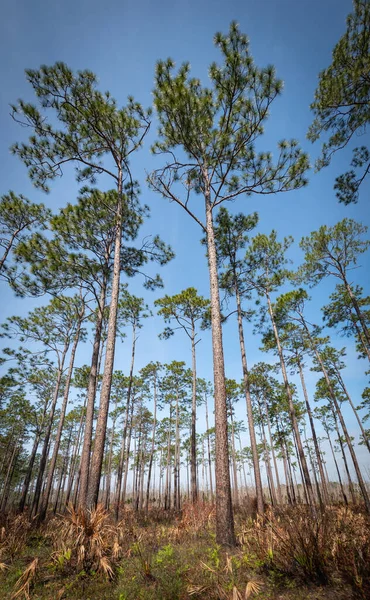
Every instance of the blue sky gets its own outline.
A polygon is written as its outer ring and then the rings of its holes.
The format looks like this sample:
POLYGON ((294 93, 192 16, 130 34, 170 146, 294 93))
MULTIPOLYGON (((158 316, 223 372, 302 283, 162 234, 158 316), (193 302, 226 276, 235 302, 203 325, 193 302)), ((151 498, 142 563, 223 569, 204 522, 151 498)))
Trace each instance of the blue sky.
MULTIPOLYGON (((151 105, 155 61, 170 56, 179 64, 185 60, 190 62, 193 74, 207 83, 207 66, 219 56, 211 40, 216 31, 227 32, 230 21, 235 20, 249 37, 252 56, 259 67, 275 64, 277 74, 284 82, 284 93, 274 102, 261 146, 273 153, 280 138, 297 138, 310 154, 312 164, 320 149, 320 143, 313 145, 305 138, 312 116, 309 108, 317 83, 319 71, 330 63, 332 49, 345 28, 345 19, 352 6, 351 0, 229 0, 151 1, 147 0, 127 1, 67 0, 63 3, 19 0, 4 0, 0 14, 0 64, 2 85, 0 89, 0 139, 1 195, 11 189, 37 202, 43 201, 54 210, 75 199, 78 188, 71 169, 66 170, 64 177, 54 183, 48 196, 33 188, 23 164, 10 154, 9 147, 14 141, 22 140, 25 133, 9 116, 9 104, 21 98, 33 101, 32 92, 24 76, 24 69, 64 60, 73 69, 92 69, 99 78, 101 89, 110 91, 122 105, 130 93, 145 106, 151 105)), ((258 232, 269 233, 274 227, 280 236, 293 235, 296 241, 289 255, 297 266, 302 258, 298 246, 300 238, 323 224, 332 225, 347 216, 369 225, 369 185, 364 186, 358 206, 345 207, 338 203, 333 190, 335 176, 346 170, 350 157, 350 148, 337 155, 331 166, 318 174, 311 173, 308 188, 274 197, 241 198, 227 208, 234 212, 259 212, 258 232)), ((208 273, 198 227, 178 208, 147 189, 144 174, 158 164, 150 155, 150 144, 156 139, 156 124, 154 120, 144 147, 133 159, 134 176, 142 183, 142 200, 150 205, 152 216, 143 229, 141 234, 158 233, 176 251, 176 258, 161 271, 168 295, 194 285, 205 297, 209 294, 208 273)), ((161 319, 153 318, 144 325, 138 344, 137 369, 151 360, 168 362, 174 359, 190 361, 190 349, 181 331, 170 341, 159 341, 157 336, 162 327, 161 319)), ((331 331, 335 345, 348 345, 348 362, 345 377, 356 404, 366 383, 364 376, 365 364, 356 360, 351 341, 338 339, 331 331)), ((236 326, 234 322, 226 325, 224 337, 227 376, 240 379, 241 371, 236 326)), ((1 284, 1 318, 14 314, 23 314, 37 302, 17 300, 5 284, 1 284)), ((198 349, 199 376, 212 379, 210 334, 204 334, 198 349)), ((319 307, 324 304, 335 282, 327 282, 313 289, 310 313, 317 322, 319 307)), ((249 364, 269 358, 258 351, 259 339, 252 334, 252 327, 245 325, 249 364)), ((129 343, 117 346, 116 367, 127 373, 129 361, 129 343)), ((146 293, 138 280, 129 282, 131 291, 151 303, 163 293, 146 293)), ((362 268, 355 272, 356 282, 367 286, 369 265, 369 254, 361 260, 362 268)), ((91 346, 89 342, 79 349, 78 363, 89 362, 91 346)), ((308 373, 309 390, 312 394, 316 375, 308 373)), ((349 428, 356 432, 354 417, 347 413, 349 428)), ((360 455, 364 466, 368 456, 362 448, 360 455)), ((245 418, 244 407, 240 406, 238 417, 245 418)), ((198 425, 203 426, 202 416, 198 425)))

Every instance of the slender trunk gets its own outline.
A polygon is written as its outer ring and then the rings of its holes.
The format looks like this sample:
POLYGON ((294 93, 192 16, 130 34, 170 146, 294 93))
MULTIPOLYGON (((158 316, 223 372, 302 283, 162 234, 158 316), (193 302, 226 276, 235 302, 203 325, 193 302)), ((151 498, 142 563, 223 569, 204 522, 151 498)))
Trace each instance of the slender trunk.
POLYGON ((4 513, 8 498, 11 481, 14 470, 15 462, 18 456, 19 452, 19 446, 17 441, 14 445, 12 454, 11 455, 3 486, 3 491, 1 500, 0 505, 0 512, 4 513))
POLYGON ((123 203, 122 186, 122 173, 119 173, 118 182, 118 202, 116 214, 115 229, 115 241, 113 271, 111 301, 110 305, 104 370, 101 390, 99 411, 96 428, 94 446, 90 467, 87 503, 88 507, 97 506, 101 473, 104 452, 109 405, 114 362, 116 338, 117 320, 121 266, 122 222, 123 203))
POLYGON ((344 489, 340 472, 331 440, 328 429, 326 431, 327 435, 332 454, 336 469, 340 485, 343 498, 346 505, 347 507, 348 505, 348 500, 344 489))
MULTIPOLYGON (((292 468, 289 451, 285 442, 285 450, 287 459, 288 471, 290 483, 291 490, 292 494, 292 498, 293 504, 296 504, 296 491, 294 485, 292 469, 292 468)), ((297 491, 298 493, 298 488, 297 491)))
POLYGON ((359 485, 363 496, 367 512, 370 513, 370 501, 357 459, 342 413, 339 406, 325 366, 310 333, 306 324, 305 323, 305 328, 308 335, 313 350, 319 363, 325 379, 328 389, 331 398, 341 425, 346 441, 354 466, 359 485))
POLYGON ((260 422, 264 452, 265 459, 266 469, 270 491, 271 501, 273 506, 277 506, 277 500, 275 487, 273 479, 270 458, 267 442, 266 438, 262 412, 260 403, 260 399, 258 397, 258 406, 260 418, 260 422))
MULTIPOLYGON (((328 504, 329 499, 321 457, 320 451, 317 438, 313 417, 306 387, 302 365, 298 358, 298 366, 301 382, 303 392, 310 424, 311 431, 314 444, 317 462, 319 470, 322 490, 323 494, 324 504, 328 504)), ((319 500, 322 498, 318 490, 319 496, 319 500)))
MULTIPOLYGON (((228 433, 226 397, 225 375, 220 304, 217 265, 217 258, 209 188, 208 183, 205 195, 206 213, 206 226, 210 287, 213 359, 215 402, 215 429, 216 435, 215 462, 216 484, 216 543, 227 546, 235 546, 236 542, 234 528, 229 466, 228 433)), ((207 172, 203 172, 207 182, 207 172)))
POLYGON ((258 454, 251 398, 249 384, 249 375, 245 347, 241 302, 239 288, 237 282, 235 284, 235 289, 237 309, 237 315, 239 336, 242 364, 244 389, 245 393, 248 420, 249 432, 254 470, 257 504, 257 510, 260 515, 264 513, 263 493, 258 454))
POLYGON ((40 462, 34 496, 33 501, 32 512, 33 516, 37 514, 41 493, 45 468, 46 466, 49 449, 49 444, 52 428, 55 410, 59 394, 61 383, 65 359, 68 350, 69 342, 66 342, 62 353, 58 370, 57 379, 50 411, 48 425, 46 429, 40 462))
POLYGON ((265 291, 270 316, 276 342, 281 366, 285 389, 288 397, 290 417, 296 442, 298 448, 298 452, 302 467, 304 480, 306 485, 308 497, 308 503, 314 507, 314 499, 311 481, 299 431, 297 419, 291 390, 288 379, 283 353, 277 328, 273 312, 269 293, 265 291))
POLYGON ((40 439, 40 433, 36 431, 36 433, 31 453, 29 461, 25 478, 23 483, 21 497, 19 504, 19 511, 23 512, 25 507, 26 501, 27 496, 32 475, 33 468, 40 439))
POLYGON ((348 282, 345 276, 343 277, 344 284, 349 295, 354 308, 361 325, 367 344, 368 349, 370 349, 370 333, 367 327, 365 319, 362 313, 360 308, 356 297, 353 293, 351 287, 348 282))
POLYGON ((157 418, 157 373, 155 370, 154 374, 153 387, 153 421, 152 442, 149 462, 148 471, 147 481, 146 500, 146 506, 145 504, 146 513, 148 513, 149 508, 149 504, 150 488, 152 468, 155 446, 155 441, 157 418))
POLYGON ((136 340, 136 322, 134 320, 132 332, 132 341, 131 358, 129 378, 126 403, 126 411, 124 427, 123 431, 120 455, 117 475, 116 492, 116 497, 115 516, 117 522, 119 513, 119 506, 121 494, 122 482, 123 469, 125 457, 125 449, 129 416, 129 409, 130 405, 133 381, 133 375, 135 358, 136 340))
POLYGON ((86 407, 86 396, 85 399, 81 414, 76 441, 72 458, 69 477, 68 481, 66 497, 65 504, 68 505, 71 493, 77 465, 80 448, 81 438, 82 433, 86 407))
MULTIPOLYGON (((294 434, 293 435, 293 440, 298 467, 300 471, 302 486, 306 504, 310 505, 310 502, 304 477, 301 463, 298 451, 296 440, 294 434)), ((312 497, 314 503, 315 501, 314 491, 312 489, 312 497)), ((298 497, 299 495, 299 487, 296 480, 296 485, 298 492, 298 497)))
POLYGON ((232 458, 233 469, 234 489, 234 502, 235 506, 239 506, 239 495, 238 491, 237 470, 236 459, 235 442, 234 427, 234 423, 231 406, 230 408, 231 420, 231 436, 232 458))
MULTIPOLYGON (((132 401, 131 406, 130 424, 127 442, 126 454, 125 461, 125 468, 123 485, 122 494, 122 499, 121 501, 123 506, 125 505, 126 497, 127 483, 128 473, 130 454, 130 450, 132 434, 133 424, 133 418, 134 404, 132 401)), ((118 512, 117 515, 118 518, 118 512)))
POLYGON ((354 405, 346 387, 340 373, 338 369, 334 369, 339 383, 348 400, 351 407, 354 413, 362 434, 363 439, 366 446, 370 453, 370 441, 365 431, 358 413, 354 405))
MULTIPOLYGON (((114 417, 112 421, 112 425, 111 436, 109 446, 108 456, 107 475, 106 473, 107 480, 105 494, 105 501, 104 503, 107 510, 109 509, 110 499, 111 481, 112 465, 113 449, 115 430, 116 417, 114 417)), ((115 404, 115 412, 117 408, 118 399, 117 397, 115 404)))
POLYGON ((275 474, 277 486, 277 499, 279 504, 283 503, 282 502, 282 495, 278 469, 276 457, 272 435, 270 419, 268 410, 267 401, 264 393, 263 398, 265 413, 268 429, 269 435, 269 439, 274 465, 275 474))
POLYGON ((341 450, 344 466, 348 481, 348 485, 351 493, 352 501, 355 505, 357 503, 355 491, 351 477, 349 468, 346 455, 345 450, 340 431, 338 421, 337 414, 333 406, 331 406, 335 423, 335 427, 337 434, 338 438, 338 442, 341 450))
MULTIPOLYGON (((180 455, 179 447, 180 443, 179 430, 179 398, 177 392, 176 399, 176 410, 175 433, 175 446, 174 469, 174 506, 175 510, 180 510, 179 497, 179 453, 180 455)), ((192 488, 192 501, 193 499, 193 486, 192 488)), ((192 482, 193 485, 193 479, 192 482)))
POLYGON ((165 510, 170 510, 170 488, 169 490, 170 484, 170 460, 171 438, 171 424, 172 412, 172 408, 170 405, 169 426, 167 442, 167 457, 166 474, 165 487, 164 506, 165 510))
POLYGON ((97 384, 99 372, 99 357, 100 353, 105 303, 106 299, 107 281, 104 280, 102 285, 98 308, 93 347, 87 394, 86 414, 83 445, 80 462, 80 472, 79 487, 78 506, 84 510, 87 505, 87 498, 89 482, 90 462, 92 439, 94 416, 94 412, 97 384))
POLYGON ((51 460, 47 477, 47 483, 44 496, 43 496, 39 518, 39 522, 45 519, 52 487, 54 472, 59 450, 62 434, 66 412, 69 396, 70 387, 73 371, 76 352, 79 341, 82 322, 84 314, 84 309, 81 315, 80 313, 75 336, 71 352, 68 370, 65 385, 60 417, 58 426, 51 460))
POLYGON ((195 339, 195 330, 194 321, 192 321, 192 331, 191 335, 192 353, 192 400, 191 423, 191 488, 192 504, 196 502, 198 493, 196 464, 197 460, 196 451, 196 403, 197 399, 196 394, 196 362, 195 339))
POLYGON ((205 399, 206 417, 207 442, 208 456, 209 478, 210 483, 210 487, 211 501, 213 501, 213 489, 212 470, 211 457, 210 438, 209 431, 208 410, 208 403, 207 396, 205 399))

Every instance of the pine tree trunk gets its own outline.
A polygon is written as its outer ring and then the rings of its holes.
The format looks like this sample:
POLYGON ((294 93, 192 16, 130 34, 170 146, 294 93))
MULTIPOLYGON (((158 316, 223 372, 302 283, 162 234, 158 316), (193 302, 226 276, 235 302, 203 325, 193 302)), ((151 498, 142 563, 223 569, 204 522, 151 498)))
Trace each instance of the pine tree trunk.
POLYGON ((62 434, 66 412, 69 396, 71 382, 73 371, 76 352, 79 341, 83 315, 83 313, 79 315, 79 319, 74 340, 72 347, 67 375, 65 385, 60 417, 54 444, 53 452, 47 476, 47 483, 44 496, 43 496, 39 518, 39 522, 45 519, 52 487, 54 472, 59 450, 62 434))
POLYGON ((130 406, 133 381, 133 375, 135 359, 136 339, 136 323, 134 320, 132 332, 132 341, 131 358, 129 378, 126 403, 126 411, 124 427, 123 431, 121 448, 118 468, 116 488, 116 498, 115 515, 116 521, 118 521, 119 513, 119 506, 121 494, 122 482, 123 469, 125 457, 125 449, 129 416, 129 410, 130 406))
POLYGON ((261 429, 262 438, 264 450, 265 461, 266 469, 270 491, 271 501, 273 506, 277 506, 277 500, 275 487, 273 479, 270 458, 269 451, 267 446, 267 442, 266 438, 262 412, 259 398, 257 398, 260 417, 261 429))
POLYGON ((85 423, 83 444, 80 462, 80 474, 79 483, 78 506, 84 510, 87 506, 87 498, 89 482, 90 462, 93 429, 95 401, 99 371, 99 363, 104 315, 104 311, 106 299, 107 281, 104 280, 102 285, 99 302, 93 347, 87 394, 86 414, 85 423))
MULTIPOLYGON (((128 473, 130 454, 130 449, 132 436, 133 422, 133 415, 134 405, 132 401, 131 405, 131 409, 130 424, 128 436, 127 440, 127 444, 125 462, 125 466, 123 486, 122 493, 122 505, 125 506, 126 497, 127 483, 128 473)), ((118 512, 117 515, 118 518, 118 512)), ((119 503, 119 498, 118 501, 119 503)))
POLYGON ((231 420, 231 437, 232 459, 233 468, 234 490, 234 504, 237 508, 239 505, 239 496, 238 487, 237 472, 236 457, 235 442, 234 427, 234 423, 231 406, 230 408, 231 420))
POLYGON ((192 345, 192 400, 191 423, 191 490, 192 504, 196 502, 198 493, 197 484, 197 475, 196 464, 197 460, 196 451, 196 410, 197 408, 196 403, 197 399, 196 394, 196 383, 197 379, 196 370, 196 362, 195 339, 195 330, 194 321, 192 321, 191 343, 192 345))
POLYGON ((205 400, 206 416, 206 421, 207 439, 208 459, 209 475, 210 487, 211 501, 213 501, 213 490, 212 469, 211 459, 210 438, 209 431, 208 410, 208 405, 207 396, 205 400))
MULTIPOLYGON (((179 398, 177 392, 176 399, 176 406, 175 437, 175 446, 174 469, 174 506, 175 510, 180 510, 179 499, 179 455, 180 451, 179 448, 180 444, 179 427, 179 398)), ((192 488, 192 501, 193 499, 193 486, 192 488)), ((191 477, 193 475, 191 471, 191 477)), ((192 483, 193 485, 193 478, 192 483)))
POLYGON ((123 203, 122 186, 122 173, 119 173, 118 179, 119 183, 118 188, 118 202, 115 223, 115 241, 113 271, 111 299, 110 305, 104 369, 100 399, 100 403, 95 434, 94 447, 90 465, 89 480, 87 499, 87 506, 90 507, 96 506, 98 501, 100 481, 104 452, 109 405, 114 364, 116 338, 117 320, 121 266, 122 222, 123 203))
MULTIPOLYGON (((303 372, 302 365, 298 358, 298 366, 301 382, 303 392, 310 424, 311 431, 314 444, 317 462, 319 469, 322 490, 323 494, 324 504, 328 504, 329 499, 323 467, 321 459, 320 449, 319 449, 313 417, 309 400, 303 372)), ((321 497, 319 494, 319 500, 321 497)))
POLYGON ((338 381, 344 392, 354 413, 362 434, 363 439, 366 446, 369 452, 370 452, 370 441, 366 434, 366 431, 365 431, 360 418, 346 387, 340 373, 338 369, 335 369, 336 374, 338 381))
POLYGON ((263 397, 265 413, 268 428, 269 436, 269 440, 273 459, 277 488, 277 499, 279 504, 282 504, 282 496, 280 480, 278 470, 277 462, 274 447, 272 435, 270 419, 268 410, 267 401, 265 396, 263 393, 263 397))
POLYGON ((145 508, 147 514, 149 509, 150 487, 152 468, 155 446, 155 441, 157 418, 157 374, 156 370, 154 374, 153 389, 153 421, 152 442, 149 462, 148 471, 147 481, 146 500, 145 508))
POLYGON ((36 431, 36 433, 31 453, 29 461, 25 478, 23 483, 21 496, 18 508, 19 512, 23 512, 25 507, 27 495, 28 494, 29 486, 31 481, 33 468, 40 439, 40 433, 36 431))
MULTIPOLYGON (((107 475, 107 481, 105 493, 105 499, 104 503, 107 511, 109 509, 110 501, 111 479, 112 468, 113 446, 114 441, 115 429, 116 417, 114 417, 112 421, 112 425, 111 436, 109 446, 108 456, 107 475)), ((118 399, 117 397, 115 404, 115 412, 117 408, 118 399)))
POLYGON ((63 372, 65 359, 69 346, 69 342, 67 342, 64 347, 58 368, 57 379, 50 411, 48 424, 46 430, 43 445, 34 495, 32 509, 32 513, 34 516, 37 514, 41 493, 45 468, 46 466, 49 449, 49 445, 55 410, 59 394, 63 372))
POLYGON ((4 481, 2 495, 0 505, 0 512, 4 513, 8 499, 11 482, 12 476, 14 472, 15 463, 17 459, 20 449, 18 443, 19 442, 15 442, 8 466, 8 467, 4 481))
MULTIPOLYGON (((80 451, 81 440, 81 436, 83 431, 83 426, 85 415, 86 406, 87 398, 85 398, 84 404, 81 413, 77 436, 72 458, 69 476, 68 481, 65 505, 68 505, 70 499, 71 493, 76 471, 76 467, 78 462, 78 458, 80 451)), ((78 472, 80 477, 80 465, 78 472)))
POLYGON ((343 276, 343 280, 347 291, 349 295, 362 328, 367 344, 368 349, 370 349, 370 333, 367 327, 365 319, 362 313, 356 298, 352 291, 351 287, 348 282, 345 276, 343 276))
POLYGON ((281 366, 285 389, 288 397, 290 417, 295 438, 298 449, 299 458, 301 462, 305 484, 307 489, 308 499, 308 503, 314 508, 314 497, 310 477, 299 431, 298 425, 292 394, 287 375, 286 367, 279 336, 273 312, 270 298, 268 293, 266 290, 266 297, 270 316, 276 342, 281 366))
POLYGON ((170 510, 170 504, 171 500, 170 495, 170 483, 171 479, 170 474, 170 466, 171 462, 170 458, 171 440, 171 425, 172 411, 172 407, 170 406, 169 422, 169 426, 167 444, 167 453, 166 476, 165 487, 164 506, 165 510, 170 510))
POLYGON ((245 347, 244 334, 242 316, 241 302, 239 289, 237 283, 235 283, 235 290, 237 309, 238 330, 242 364, 244 389, 245 393, 248 420, 249 432, 252 455, 253 462, 257 504, 257 512, 262 515, 264 512, 263 493, 256 439, 252 405, 249 386, 249 375, 245 347))
POLYGON ((347 476, 349 489, 351 494, 353 504, 357 504, 357 501, 355 491, 351 477, 348 465, 347 459, 343 442, 339 427, 338 420, 338 416, 335 407, 331 404, 331 408, 333 415, 335 424, 335 428, 337 433, 339 446, 340 446, 342 457, 346 474, 347 476))
POLYGON ((338 464, 336 458, 334 450, 332 444, 329 432, 330 431, 326 430, 327 435, 332 454, 336 469, 341 489, 341 490, 345 505, 348 506, 348 500, 344 489, 340 472, 338 464))
MULTIPOLYGON (((231 493, 229 465, 228 434, 225 375, 220 304, 217 265, 217 259, 209 187, 208 185, 205 192, 206 216, 206 226, 210 289, 213 359, 215 402, 215 430, 216 434, 215 451, 216 497, 216 542, 225 546, 235 546, 236 542, 235 537, 231 493)), ((205 171, 205 176, 207 182, 207 175, 205 171)))
POLYGON ((342 413, 339 406, 335 395, 326 369, 320 355, 306 324, 305 328, 310 340, 311 345, 322 370, 329 392, 331 398, 341 425, 346 441, 353 463, 358 481, 365 503, 366 511, 370 514, 370 501, 365 484, 363 480, 355 452, 354 451, 342 413))

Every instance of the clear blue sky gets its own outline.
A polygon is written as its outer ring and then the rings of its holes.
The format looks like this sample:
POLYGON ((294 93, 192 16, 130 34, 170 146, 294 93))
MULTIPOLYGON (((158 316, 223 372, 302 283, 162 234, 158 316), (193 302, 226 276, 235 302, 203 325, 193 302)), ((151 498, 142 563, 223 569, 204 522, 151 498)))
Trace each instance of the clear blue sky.
MULTIPOLYGON (((273 151, 281 138, 297 138, 310 154, 312 163, 319 152, 320 143, 313 146, 305 138, 312 116, 309 108, 317 83, 319 71, 329 64, 333 47, 345 29, 345 19, 352 6, 351 0, 191 0, 187 1, 113 0, 67 0, 63 2, 3 0, 0 16, 0 62, 2 84, 0 90, 0 137, 1 195, 11 189, 36 201, 43 201, 55 210, 76 197, 77 188, 71 168, 60 181, 54 182, 50 196, 32 188, 24 165, 9 153, 9 146, 15 141, 23 139, 24 132, 9 116, 9 104, 21 98, 33 101, 32 92, 24 77, 24 69, 64 60, 73 69, 90 69, 98 75, 102 90, 109 90, 122 105, 130 93, 145 106, 150 106, 156 60, 170 56, 179 64, 187 59, 191 64, 193 73, 207 83, 207 68, 211 61, 219 59, 211 39, 216 31, 227 32, 230 20, 237 20, 250 39, 251 51, 258 66, 275 65, 278 76, 284 80, 284 90, 281 97, 273 103, 263 142, 265 149, 273 151)), ((333 183, 336 175, 346 170, 351 155, 347 150, 336 156, 331 167, 317 174, 310 172, 310 184, 306 189, 273 197, 242 198, 228 208, 233 211, 260 212, 259 232, 269 233, 274 227, 281 236, 293 234, 296 242, 289 255, 297 265, 301 259, 298 240, 323 224, 332 225, 347 216, 369 224, 369 185, 363 188, 359 205, 348 207, 339 204, 333 191, 333 183)), ((175 249, 176 259, 161 271, 169 295, 193 285, 204 295, 209 295, 208 277, 204 252, 199 243, 200 232, 181 209, 149 191, 145 183, 145 171, 150 171, 154 164, 149 151, 150 144, 155 138, 157 125, 154 121, 144 148, 133 160, 134 174, 142 184, 142 199, 151 206, 152 217, 143 229, 143 234, 158 233, 175 249)), ((190 349, 180 333, 170 341, 159 341, 157 337, 163 324, 157 317, 146 324, 138 344, 137 369, 154 359, 167 363, 173 359, 190 361, 190 349)), ((241 371, 236 326, 231 322, 225 329, 226 376, 240 379, 241 371)), ((356 360, 351 341, 348 341, 348 366, 345 376, 356 403, 366 382, 363 373, 367 365, 356 360)), ((24 314, 35 302, 16 299, 3 283, 1 290, 2 318, 14 314, 24 314)), ((212 379, 210 335, 206 333, 198 349, 199 376, 212 379)), ((268 357, 258 352, 259 342, 246 325, 248 359, 251 365, 268 357)), ((332 282, 314 288, 312 310, 319 321, 318 310, 334 286, 332 282)), ((116 367, 127 372, 129 347, 118 343, 116 367)), ((133 293, 144 295, 150 304, 162 293, 145 293, 139 281, 132 281, 129 287, 133 293)), ((362 261, 363 267, 356 272, 356 281, 366 285, 370 263, 368 254, 362 261)), ((91 346, 89 342, 79 351, 79 363, 89 362, 91 346)), ((308 374, 309 389, 312 394, 316 376, 308 374)), ((346 341, 338 339, 332 331, 334 344, 341 345, 346 341)), ((355 433, 355 422, 349 413, 348 422, 355 433)), ((360 456, 364 465, 368 455, 362 449, 360 456)), ((238 416, 244 419, 245 411, 241 405, 238 416)))

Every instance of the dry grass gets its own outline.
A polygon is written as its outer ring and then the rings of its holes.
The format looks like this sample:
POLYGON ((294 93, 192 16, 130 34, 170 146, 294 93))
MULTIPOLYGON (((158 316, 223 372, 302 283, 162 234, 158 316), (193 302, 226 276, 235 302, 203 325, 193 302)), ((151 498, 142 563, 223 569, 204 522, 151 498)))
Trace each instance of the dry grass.
POLYGON ((267 569, 273 569, 304 582, 310 582, 321 585, 334 584, 341 581, 349 583, 360 598, 370 598, 370 522, 367 516, 347 508, 328 508, 325 513, 313 516, 307 507, 301 506, 294 509, 287 509, 278 513, 269 512, 265 519, 249 520, 242 527, 239 537, 241 543, 247 552, 254 553, 267 569))
POLYGON ((301 600, 305 598, 304 586, 309 585, 318 590, 316 598, 341 597, 337 590, 348 590, 347 598, 370 599, 370 520, 366 514, 343 507, 329 507, 325 513, 314 517, 307 507, 285 508, 279 511, 268 511, 264 518, 253 518, 253 503, 237 513, 238 548, 227 552, 217 545, 215 539, 215 510, 213 505, 200 502, 194 505, 187 504, 177 513, 156 510, 138 514, 129 508, 124 511, 122 520, 118 525, 102 506, 90 511, 76 511, 70 506, 67 515, 55 517, 41 529, 33 529, 25 517, 9 519, 0 530, 0 583, 9 581, 9 600, 64 598, 100 600, 104 598, 123 598, 127 600, 183 600, 190 597, 199 600, 248 600, 253 598, 301 600))

